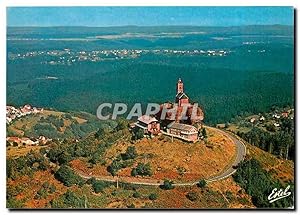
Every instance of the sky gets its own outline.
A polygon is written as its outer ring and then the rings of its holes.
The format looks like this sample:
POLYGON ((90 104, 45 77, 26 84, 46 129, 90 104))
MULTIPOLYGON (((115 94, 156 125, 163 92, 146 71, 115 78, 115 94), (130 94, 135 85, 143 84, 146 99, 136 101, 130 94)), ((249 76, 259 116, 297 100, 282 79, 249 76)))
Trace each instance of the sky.
POLYGON ((95 26, 99 27, 132 25, 145 26, 170 25, 183 25, 206 26, 226 26, 249 25, 269 25, 274 24, 293 25, 293 7, 7 7, 7 25, 10 26, 95 26))

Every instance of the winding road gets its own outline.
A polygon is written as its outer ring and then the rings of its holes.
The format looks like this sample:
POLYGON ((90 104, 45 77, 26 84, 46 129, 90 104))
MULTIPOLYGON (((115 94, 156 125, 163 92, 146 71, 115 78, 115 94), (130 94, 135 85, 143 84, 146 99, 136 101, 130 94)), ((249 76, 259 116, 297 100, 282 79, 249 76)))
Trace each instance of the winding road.
MULTIPOLYGON (((232 134, 229 133, 219 129, 212 127, 205 126, 205 127, 220 133, 225 136, 232 140, 232 141, 236 146, 236 157, 234 161, 229 166, 226 170, 219 174, 206 179, 207 184, 208 183, 220 180, 222 180, 230 176, 236 172, 236 168, 235 167, 242 161, 243 161, 246 154, 246 147, 244 143, 232 134)), ((80 172, 76 171, 77 174, 83 178, 88 179, 93 177, 96 179, 104 181, 115 182, 120 182, 134 184, 138 185, 159 186, 163 184, 163 181, 159 181, 152 179, 144 179, 129 177, 119 177, 105 176, 87 175, 80 172)), ((193 181, 195 182, 177 183, 172 184, 175 186, 191 186, 195 185, 199 182, 197 181, 193 181)))
POLYGON ((236 172, 236 168, 235 167, 242 161, 243 161, 246 154, 246 147, 244 143, 233 135, 229 133, 216 128, 210 127, 208 127, 212 130, 214 130, 224 135, 233 141, 233 142, 236 146, 236 157, 234 161, 227 170, 226 170, 222 173, 216 176, 214 176, 206 180, 207 182, 211 182, 224 179, 228 177, 236 172))

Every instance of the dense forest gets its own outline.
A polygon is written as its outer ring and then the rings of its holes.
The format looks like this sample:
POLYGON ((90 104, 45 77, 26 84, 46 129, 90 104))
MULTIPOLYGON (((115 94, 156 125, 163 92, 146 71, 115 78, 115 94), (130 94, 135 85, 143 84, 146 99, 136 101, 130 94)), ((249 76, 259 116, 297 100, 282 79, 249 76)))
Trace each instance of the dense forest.
POLYGON ((260 128, 254 127, 248 132, 242 132, 238 131, 237 134, 244 139, 249 143, 277 156, 284 159, 290 159, 295 161, 295 136, 294 119, 283 118, 279 121, 281 126, 279 130, 275 132, 274 127, 267 128, 272 131, 264 130, 260 128))
POLYGON ((252 201, 255 206, 259 208, 285 208, 293 206, 293 194, 294 187, 292 185, 289 191, 291 191, 292 195, 285 198, 280 201, 276 201, 272 203, 268 202, 267 198, 270 194, 274 188, 280 189, 281 188, 285 189, 281 183, 275 180, 271 176, 267 171, 263 169, 258 161, 254 159, 250 159, 240 163, 236 173, 233 176, 234 180, 242 187, 243 187, 248 194, 252 196, 252 201))
MULTIPOLYGON (((11 145, 7 143, 8 154, 15 150, 23 154, 7 158, 6 166, 7 174, 7 208, 23 208, 28 198, 23 194, 36 185, 33 200, 47 200, 47 208, 82 208, 107 206, 108 202, 100 202, 106 188, 110 199, 139 199, 154 201, 167 191, 167 199, 173 189, 177 195, 181 188, 174 186, 173 181, 165 179, 160 188, 151 188, 141 197, 136 185, 120 183, 122 189, 134 192, 128 196, 117 195, 113 182, 104 182, 94 178, 84 179, 72 167, 72 161, 84 161, 89 168, 100 164, 110 176, 116 176, 125 168, 130 167, 130 176, 139 178, 151 176, 155 170, 146 159, 133 166, 135 159, 144 154, 138 154, 135 145, 128 146, 122 151, 116 151, 108 164, 104 154, 121 139, 133 143, 144 136, 140 129, 132 133, 127 129, 130 122, 122 119, 102 121, 96 118, 97 107, 102 103, 113 103, 120 102, 128 104, 128 112, 134 103, 141 103, 144 111, 147 103, 162 103, 168 101, 174 102, 176 94, 176 84, 179 77, 184 81, 184 89, 192 102, 196 102, 203 108, 205 116, 204 123, 210 125, 225 123, 225 127, 236 118, 242 118, 254 114, 267 113, 272 106, 294 108, 294 49, 293 26, 269 26, 204 27, 190 26, 168 26, 146 27, 131 26, 107 28, 64 27, 46 28, 7 28, 7 105, 18 107, 27 104, 44 108, 48 114, 24 116, 7 126, 7 136, 36 139, 42 136, 49 138, 46 145, 34 146, 40 148, 26 152, 26 146, 11 145), (107 51, 111 51, 106 57, 101 56, 97 61, 85 60, 94 55, 94 51, 107 51), (118 56, 121 49, 123 54, 129 50, 135 50, 134 55, 118 56), (47 182, 38 183, 42 174, 48 174, 47 182), (92 198, 83 194, 86 188, 91 189, 92 198), (66 58, 72 59, 72 63, 61 63, 66 58), (27 178, 31 183, 22 183, 27 178), (86 201, 96 199, 94 203, 86 201), (214 55, 215 51, 222 54, 214 55)), ((253 204, 259 208, 286 208, 292 206, 293 196, 269 204, 266 199, 274 187, 280 188, 285 186, 264 169, 258 161, 247 157, 238 167, 233 177, 236 183, 242 188, 237 196, 237 202, 248 202, 244 193, 250 195, 253 204)), ((246 129, 235 133, 251 144, 277 156, 278 158, 295 160, 295 129, 294 120, 282 118, 278 121, 280 128, 271 125, 257 128, 253 123, 246 129)), ((199 178, 198 185, 187 189, 183 197, 188 199, 188 204, 197 200, 202 203, 212 202, 215 197, 220 197, 225 207, 224 194, 212 190, 204 179, 199 178)), ((291 186, 291 191, 295 190, 292 181, 283 181, 291 186)), ((231 192, 226 191, 225 196, 232 196, 231 192)), ((205 205, 201 207, 215 207, 215 205, 205 205)), ((136 206, 127 204, 128 209, 136 206)))
POLYGON ((237 115, 251 113, 266 112, 272 105, 285 106, 294 104, 294 66, 293 29, 289 26, 258 26, 222 28, 215 27, 188 27, 184 30, 184 26, 151 28, 130 26, 121 28, 71 28, 64 32, 62 28, 49 29, 29 28, 9 28, 7 51, 9 55, 26 56, 14 60, 8 58, 7 71, 7 104, 19 106, 29 103, 35 106, 50 108, 66 111, 87 111, 95 115, 97 107, 104 102, 122 102, 131 105, 137 102, 144 104, 151 102, 161 103, 167 101, 174 101, 176 92, 175 88, 178 78, 182 78, 185 85, 185 91, 193 102, 198 102, 205 110, 205 122, 211 124, 228 121, 237 115), (124 50, 160 50, 160 52, 147 52, 129 58, 125 56, 112 57, 108 59, 101 57, 98 62, 86 61, 77 61, 81 57, 88 57, 87 51, 124 50), (132 38, 102 39, 82 41, 75 38, 88 38, 97 35, 105 35, 109 34, 120 35, 126 32, 155 35, 151 38, 146 37, 132 38), (179 54, 168 50, 195 51, 223 50, 227 53, 223 56, 193 55, 179 54), (45 60, 56 62, 71 56, 76 61, 71 64, 44 64, 45 60), (176 38, 160 37, 161 32, 173 33, 180 32, 180 37, 176 38), (50 51, 63 49, 71 50, 69 54, 56 56, 50 51), (194 30, 206 32, 201 34, 187 34, 194 30), (44 55, 32 56, 32 52, 39 52, 47 53, 44 55), (29 38, 29 40, 15 40, 15 38, 29 38), (59 40, 52 41, 46 38, 55 38, 59 40), (73 40, 65 41, 59 41, 68 38, 73 40), (44 79, 49 76, 57 79, 44 79))

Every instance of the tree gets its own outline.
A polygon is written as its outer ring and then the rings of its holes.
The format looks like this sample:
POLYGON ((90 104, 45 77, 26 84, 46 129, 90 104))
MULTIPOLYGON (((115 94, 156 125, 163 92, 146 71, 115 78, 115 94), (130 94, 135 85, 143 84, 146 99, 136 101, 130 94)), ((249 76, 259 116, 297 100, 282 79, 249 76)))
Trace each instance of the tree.
POLYGON ((165 190, 169 190, 174 189, 174 187, 173 182, 168 180, 164 180, 163 185, 160 186, 161 188, 165 190))
POLYGON ((131 176, 135 176, 134 177, 138 175, 136 169, 134 167, 131 172, 131 176))
POLYGON ((134 134, 133 139, 136 140, 142 139, 144 136, 144 131, 140 128, 138 128, 134 130, 134 134))
POLYGON ((107 167, 108 172, 110 172, 112 176, 115 176, 117 174, 118 170, 120 170, 122 167, 120 162, 116 160, 112 160, 114 161, 107 167))
POLYGON ((198 196, 196 192, 191 192, 193 191, 189 192, 188 192, 186 196, 190 201, 196 201, 198 198, 198 196))
POLYGON ((133 195, 134 198, 140 198, 141 196, 142 195, 138 192, 134 192, 133 195))
POLYGON ((67 166, 63 165, 58 170, 54 175, 57 180, 61 181, 64 185, 69 186, 71 186, 75 184, 80 185, 84 182, 83 181, 81 177, 75 174, 73 170, 67 166))
POLYGON ((148 198, 151 200, 156 200, 158 197, 159 196, 155 193, 151 193, 148 198))
POLYGON ((124 154, 121 154, 123 160, 133 159, 137 157, 137 155, 138 155, 136 151, 135 146, 129 146, 124 154))
POLYGON ((92 185, 93 189, 94 189, 95 193, 99 193, 102 192, 105 187, 107 187, 107 184, 105 182, 97 180, 95 180, 92 185))
POLYGON ((205 128, 202 128, 201 132, 204 139, 207 138, 207 133, 205 128))
POLYGON ((207 184, 205 180, 203 179, 202 179, 198 182, 198 186, 201 188, 204 188, 206 185, 207 184))
POLYGON ((134 174, 144 176, 151 176, 152 174, 150 163, 145 163, 147 164, 142 163, 138 163, 137 167, 136 168, 132 170, 131 174, 134 175, 134 174))
POLYGON ((67 190, 68 191, 59 198, 60 199, 55 199, 51 201, 51 207, 54 208, 85 208, 85 198, 74 193, 73 191, 67 190))
POLYGON ((86 184, 90 184, 91 185, 96 182, 96 181, 95 177, 93 177, 89 178, 86 182, 86 184))
POLYGON ((278 181, 273 179, 270 173, 263 169, 260 163, 256 159, 247 160, 242 162, 239 166, 236 172, 233 176, 234 180, 252 197, 252 201, 255 206, 261 208, 267 207, 268 208, 284 208, 289 207, 293 205, 293 189, 291 185, 291 191, 292 195, 288 196, 282 201, 277 201, 270 204, 266 196, 270 194, 274 188, 285 187, 278 181))
POLYGON ((108 129, 104 127, 100 127, 96 133, 95 134, 95 138, 98 139, 103 136, 109 133, 109 130, 108 129))
POLYGON ((66 164, 70 161, 72 160, 72 156, 68 153, 66 152, 64 152, 58 156, 58 162, 60 165, 65 164, 66 164))
POLYGON ((272 124, 267 124, 266 126, 266 130, 271 132, 275 132, 276 131, 276 127, 272 124))
POLYGON ((117 131, 122 130, 128 127, 128 122, 126 120, 122 119, 121 119, 119 120, 118 121, 118 125, 117 123, 116 129, 117 131))

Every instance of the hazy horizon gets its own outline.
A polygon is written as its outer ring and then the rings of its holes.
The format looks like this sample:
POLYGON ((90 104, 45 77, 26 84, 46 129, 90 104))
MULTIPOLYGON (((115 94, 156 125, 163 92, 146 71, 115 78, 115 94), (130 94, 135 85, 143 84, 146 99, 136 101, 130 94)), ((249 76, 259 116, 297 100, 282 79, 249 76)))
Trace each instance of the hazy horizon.
POLYGON ((285 7, 7 7, 7 26, 10 27, 88 27, 110 27, 133 26, 183 26, 216 27, 246 26, 251 25, 294 25, 294 7, 283 6, 285 7))
POLYGON ((42 26, 29 25, 27 26, 11 25, 12 26, 7 25, 7 27, 18 28, 34 28, 32 27, 41 28, 62 27, 76 27, 95 28, 106 28, 125 27, 166 27, 164 26, 171 27, 213 27, 228 28, 233 27, 237 27, 256 26, 287 26, 292 27, 295 25, 293 24, 247 24, 243 25, 234 25, 230 26, 212 25, 122 25, 102 26, 92 26, 68 25, 62 25, 42 26))

